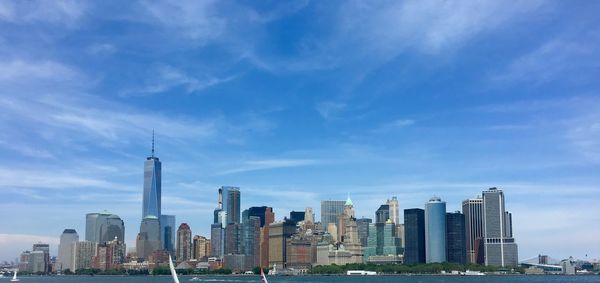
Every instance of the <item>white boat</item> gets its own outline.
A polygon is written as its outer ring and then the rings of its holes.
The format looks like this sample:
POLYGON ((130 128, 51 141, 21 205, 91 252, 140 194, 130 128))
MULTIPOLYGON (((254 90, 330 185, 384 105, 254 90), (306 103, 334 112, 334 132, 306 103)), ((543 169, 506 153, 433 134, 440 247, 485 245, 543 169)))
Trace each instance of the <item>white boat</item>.
POLYGON ((467 270, 466 271, 461 273, 461 275, 468 276, 482 276, 486 274, 479 271, 475 271, 467 270))
POLYGON ((179 280, 177 276, 175 268, 173 264, 173 262, 170 255, 169 256, 169 266, 171 274, 173 278, 174 283, 179 283, 179 280))
POLYGON ((376 275, 378 274, 374 271, 356 270, 348 270, 347 273, 347 275, 376 275))
POLYGON ((260 268, 261 274, 261 283, 268 283, 267 279, 262 268, 260 268))
POLYGON ((18 270, 15 270, 14 273, 13 278, 9 281, 14 282, 19 281, 18 277, 17 279, 17 274, 18 270))

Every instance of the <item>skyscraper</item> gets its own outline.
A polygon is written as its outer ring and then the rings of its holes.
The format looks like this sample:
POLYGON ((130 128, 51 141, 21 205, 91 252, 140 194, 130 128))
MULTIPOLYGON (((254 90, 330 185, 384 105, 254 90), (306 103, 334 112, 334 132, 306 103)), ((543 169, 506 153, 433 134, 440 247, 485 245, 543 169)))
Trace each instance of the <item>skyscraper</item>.
POLYGON ((222 186, 220 191, 222 191, 223 205, 223 210, 225 210, 227 219, 227 224, 232 223, 241 223, 241 219, 240 214, 241 212, 240 207, 241 199, 241 195, 240 191, 238 187, 222 186))
POLYGON ((269 265, 269 224, 273 223, 275 216, 271 207, 261 206, 263 207, 250 207, 248 210, 248 217, 258 217, 260 222, 260 265, 265 267, 269 265))
POLYGON ((397 199, 397 197, 393 196, 391 200, 389 199, 388 199, 386 204, 389 206, 389 217, 393 222, 395 225, 400 224, 399 219, 399 203, 397 199))
POLYGON ((97 246, 97 242, 87 241, 80 241, 74 244, 73 242, 74 248, 74 254, 73 265, 71 269, 73 271, 80 269, 87 269, 92 267, 92 259, 96 254, 97 246))
POLYGON ((445 262, 446 260, 446 203, 437 197, 432 197, 425 205, 425 241, 426 263, 445 262))
POLYGON ((152 155, 145 160, 144 165, 144 181, 143 204, 142 218, 149 216, 153 216, 159 218, 161 215, 161 163, 158 157, 154 157, 154 134, 153 132, 152 145, 152 155))
POLYGON ((464 264, 467 262, 466 255, 466 247, 465 218, 463 214, 457 211, 453 213, 446 213, 446 228, 447 262, 451 262, 464 264))
POLYGON ((518 249, 514 239, 510 236, 512 224, 506 219, 507 215, 505 209, 505 203, 503 191, 496 188, 491 188, 483 192, 484 231, 485 264, 490 266, 513 267, 517 266, 518 262, 518 249))
POLYGON ((57 262, 58 266, 58 270, 62 271, 67 269, 71 269, 73 258, 73 250, 74 246, 73 243, 77 243, 79 241, 79 237, 75 229, 65 229, 60 237, 60 241, 59 245, 57 262))
POLYGON ((196 235, 193 239, 192 257, 197 260, 200 261, 204 260, 212 255, 211 246, 211 240, 203 236, 196 235))
POLYGON ((45 273, 47 272, 51 272, 50 267, 49 244, 41 243, 33 244, 32 255, 33 268, 32 272, 36 273, 41 272, 45 273))
POLYGON ((124 223, 118 215, 112 214, 105 211, 101 213, 90 213, 86 214, 86 232, 85 237, 86 241, 90 241, 98 243, 104 243, 108 241, 114 240, 115 237, 122 241, 124 240, 125 228, 124 223))
POLYGON ((413 208, 415 209, 405 209, 404 212, 405 238, 405 255, 404 260, 406 264, 412 264, 425 263, 425 218, 423 209, 413 208))
POLYGON ((241 251, 246 257, 245 262, 245 268, 250 269, 260 265, 260 228, 261 230, 259 217, 251 216, 247 219, 245 219, 242 225, 241 238, 241 242, 242 246, 241 251))
POLYGON ((192 233, 190 228, 187 223, 182 223, 179 227, 177 231, 177 250, 176 248, 177 253, 176 257, 177 261, 187 261, 191 259, 192 247, 192 233))
POLYGON ((292 211, 291 210, 289 219, 293 221, 298 222, 304 221, 305 215, 305 211, 292 211))
POLYGON ((160 215, 161 237, 161 246, 163 250, 169 251, 172 255, 175 251, 175 245, 176 231, 175 227, 176 219, 175 215, 160 215))
POLYGON ((476 198, 467 199, 462 202, 462 209, 465 219, 466 242, 467 258, 468 262, 471 263, 484 264, 483 249, 479 249, 482 239, 483 241, 483 200, 480 196, 476 198))
POLYGON ((287 256, 287 239, 291 236, 296 232, 296 223, 293 222, 286 219, 286 220, 280 222, 269 224, 269 266, 273 266, 275 263, 279 267, 285 267, 287 256))
POLYGON ((399 261, 398 256, 401 252, 400 242, 396 234, 395 224, 390 219, 385 223, 375 223, 369 224, 369 234, 367 242, 367 246, 364 250, 364 260, 367 262, 395 262, 399 261))
POLYGON ((328 200, 324 201, 321 201, 321 222, 322 226, 326 229, 330 223, 337 224, 338 216, 342 214, 344 210, 345 201, 341 200, 342 201, 334 200, 328 200))
POLYGON ((372 223, 372 219, 368 218, 361 218, 356 220, 357 223, 358 235, 362 246, 365 247, 367 246, 367 241, 369 234, 369 224, 372 223))
POLYGON ((390 207, 388 204, 384 204, 379 207, 376 212, 376 223, 386 223, 389 218, 390 220, 390 207))
POLYGON ((140 228, 140 232, 136 239, 136 250, 138 258, 147 259, 149 255, 156 251, 161 249, 160 228, 159 218, 151 215, 144 218, 141 223, 140 228))

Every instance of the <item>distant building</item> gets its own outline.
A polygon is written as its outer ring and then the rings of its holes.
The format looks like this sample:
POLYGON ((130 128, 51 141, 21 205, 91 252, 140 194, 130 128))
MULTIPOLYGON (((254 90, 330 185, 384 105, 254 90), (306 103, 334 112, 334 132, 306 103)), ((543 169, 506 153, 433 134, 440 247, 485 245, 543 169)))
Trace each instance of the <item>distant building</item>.
POLYGON ((32 272, 36 273, 40 272, 45 273, 51 272, 50 258, 49 253, 49 244, 42 243, 38 243, 33 245, 31 256, 30 264, 32 264, 32 272))
POLYGON ((413 208, 415 209, 404 209, 405 244, 404 262, 407 264, 414 264, 425 263, 425 218, 423 209, 413 208))
POLYGON ((242 229, 242 223, 230 223, 225 227, 224 234, 225 238, 224 243, 224 255, 231 254, 242 254, 242 245, 241 241, 242 241, 241 235, 242 229))
POLYGON ((158 157, 154 157, 154 134, 153 132, 152 145, 152 155, 146 158, 144 165, 144 180, 143 203, 142 219, 151 216, 158 218, 161 216, 161 184, 162 174, 161 163, 158 157))
POLYGON ((292 211, 290 212, 290 216, 289 218, 291 221, 300 222, 305 220, 305 211, 292 211))
POLYGON ((377 209, 376 214, 376 219, 375 223, 387 223, 390 218, 390 206, 386 204, 384 205, 382 205, 377 209))
POLYGON ((369 234, 366 248, 364 250, 364 262, 373 262, 388 261, 394 263, 400 262, 399 254, 400 255, 402 251, 400 246, 400 242, 396 234, 395 224, 389 218, 387 223, 375 223, 369 224, 369 234), (382 258, 388 258, 387 260, 382 258))
POLYGON ((425 205, 425 239, 426 263, 446 262, 446 203, 437 197, 432 197, 425 205))
POLYGON ((476 198, 467 199, 462 202, 462 211, 465 217, 466 243, 467 260, 470 263, 484 264, 484 260, 483 249, 479 247, 482 246, 483 232, 483 200, 480 196, 476 198))
POLYGON ((98 269, 103 270, 113 270, 121 268, 123 263, 125 262, 126 251, 126 247, 124 242, 119 240, 116 237, 113 241, 109 241, 102 244, 97 244, 96 254, 93 258, 92 263, 92 267, 98 269))
POLYGON ((325 201, 321 201, 321 223, 325 229, 331 223, 337 225, 337 220, 339 215, 343 213, 345 201, 341 200, 327 200, 325 201))
POLYGON ((241 240, 242 247, 240 252, 246 256, 246 260, 245 265, 248 271, 249 270, 260 265, 260 247, 261 235, 260 218, 255 216, 250 216, 249 218, 244 220, 244 223, 242 223, 241 240))
POLYGON ((173 255, 175 251, 176 239, 176 215, 160 215, 161 239, 161 248, 168 251, 173 255))
POLYGON ((287 249, 287 245, 286 240, 296 232, 296 223, 292 221, 285 219, 284 221, 273 223, 269 225, 269 266, 271 267, 275 264, 279 267, 286 267, 287 249))
POLYGON ((389 206, 389 212, 390 216, 389 217, 394 224, 400 224, 399 219, 399 203, 397 199, 397 197, 393 196, 392 199, 388 199, 386 204, 389 206))
POLYGON ((235 223, 241 223, 241 212, 240 208, 241 200, 241 195, 240 191, 238 187, 222 186, 219 191, 222 192, 223 204, 223 209, 226 213, 227 220, 226 224, 235 223))
POLYGON ((192 257, 197 260, 199 261, 204 260, 209 257, 212 256, 211 244, 211 240, 206 238, 206 237, 201 236, 197 235, 193 237, 193 250, 192 257))
POLYGON ((73 243, 79 242, 79 237, 75 229, 65 229, 60 237, 60 242, 58 250, 58 254, 57 263, 58 267, 57 270, 63 271, 72 267, 73 257, 73 247, 74 249, 73 243))
POLYGON ((305 223, 310 225, 313 224, 314 224, 314 213, 312 208, 310 207, 306 207, 304 213, 304 219, 305 223))
POLYGON ((357 224, 358 231, 358 235, 362 246, 365 247, 367 246, 367 241, 369 234, 369 224, 372 223, 372 219, 368 218, 361 218, 356 220, 357 224))
POLYGON ((511 267, 516 267, 518 264, 518 250, 517 245, 512 235, 512 226, 511 219, 507 219, 507 214, 505 208, 504 194, 501 189, 491 188, 483 192, 484 229, 485 264, 490 266, 511 267))
POLYGON ((248 210, 248 217, 254 216, 259 218, 260 222, 260 265, 265 267, 269 265, 269 225, 274 222, 275 216, 272 207, 260 206, 262 207, 250 207, 248 210))
POLYGON ((447 257, 447 262, 451 262, 463 264, 467 264, 466 251, 466 243, 465 222, 465 218, 463 214, 457 211, 453 213, 446 213, 446 235, 447 257))
POLYGON ((147 259, 149 255, 153 253, 154 251, 161 250, 160 227, 159 219, 154 216, 146 216, 142 221, 140 227, 140 232, 136 239, 136 249, 138 258, 147 259))
POLYGON ((109 213, 105 211, 101 213, 90 213, 86 214, 86 233, 85 237, 86 241, 90 241, 98 243, 102 243, 113 240, 116 237, 123 242, 125 233, 125 228, 123 220, 117 215, 109 213))
POLYGON ((187 223, 182 223, 179 227, 177 231, 177 241, 176 258, 178 262, 187 261, 191 259, 192 249, 192 233, 190 228, 187 223))
POLYGON ((88 241, 80 241, 74 244, 74 253, 73 268, 70 269, 75 272, 76 270, 83 269, 87 269, 92 268, 93 257, 96 255, 97 247, 98 244, 96 242, 88 241))

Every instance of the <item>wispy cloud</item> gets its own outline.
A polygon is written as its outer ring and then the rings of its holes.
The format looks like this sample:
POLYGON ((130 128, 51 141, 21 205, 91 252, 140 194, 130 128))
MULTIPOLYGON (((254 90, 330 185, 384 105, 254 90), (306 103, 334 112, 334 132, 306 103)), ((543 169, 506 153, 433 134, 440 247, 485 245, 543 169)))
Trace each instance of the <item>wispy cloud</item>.
POLYGON ((317 103, 316 109, 319 114, 325 119, 329 119, 333 118, 345 109, 347 108, 347 104, 338 102, 326 101, 327 102, 322 102, 318 104, 317 103))
POLYGON ((310 159, 270 159, 266 160, 262 160, 246 161, 240 166, 232 169, 228 169, 220 172, 219 174, 223 175, 253 171, 263 170, 284 168, 315 165, 319 163, 319 160, 310 159))
POLYGON ((399 119, 391 122, 388 122, 381 125, 374 130, 374 132, 380 133, 381 132, 387 132, 400 129, 411 126, 415 124, 415 121, 410 119, 399 119))
POLYGON ((137 86, 132 89, 126 90, 121 93, 125 96, 136 95, 149 95, 163 93, 176 88, 180 88, 187 94, 198 92, 204 89, 230 81, 236 78, 236 76, 219 77, 207 76, 206 75, 201 78, 194 77, 187 74, 182 71, 171 66, 163 66, 158 69, 157 74, 143 86, 137 86))
POLYGON ((87 49, 87 52, 93 55, 109 55, 114 53, 118 50, 117 49, 113 44, 105 43, 98 43, 90 45, 87 49))
POLYGON ((46 1, 3 1, 0 5, 0 20, 15 23, 47 23, 65 25, 74 25, 86 12, 88 5, 84 2, 68 0, 46 1))

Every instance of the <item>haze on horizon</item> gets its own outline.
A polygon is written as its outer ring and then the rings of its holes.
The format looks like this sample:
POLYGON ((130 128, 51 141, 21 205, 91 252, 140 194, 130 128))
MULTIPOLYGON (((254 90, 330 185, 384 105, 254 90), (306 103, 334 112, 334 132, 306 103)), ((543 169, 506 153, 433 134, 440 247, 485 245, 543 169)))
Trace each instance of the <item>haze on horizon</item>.
POLYGON ((357 216, 373 217, 378 205, 397 195, 401 209, 420 207, 434 194, 447 202, 448 211, 460 210, 460 202, 492 186, 504 190, 507 209, 513 213, 514 232, 521 260, 545 253, 555 258, 600 258, 600 96, 599 1, 516 1, 511 4, 495 1, 266 1, 262 2, 200 1, 0 1, 0 195, 0 260, 11 261, 38 240, 49 243, 54 256, 61 231, 73 227, 84 238, 86 213, 108 210, 125 220, 127 248, 133 248, 141 217, 143 160, 150 155, 152 131, 156 131, 156 155, 163 161, 162 212, 189 224, 194 234, 208 235, 220 185, 240 186, 243 209, 261 205, 273 206, 276 220, 310 205, 319 216, 320 200, 353 198, 357 216))

